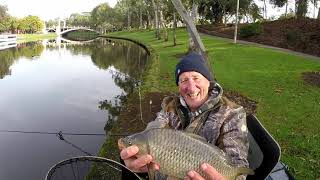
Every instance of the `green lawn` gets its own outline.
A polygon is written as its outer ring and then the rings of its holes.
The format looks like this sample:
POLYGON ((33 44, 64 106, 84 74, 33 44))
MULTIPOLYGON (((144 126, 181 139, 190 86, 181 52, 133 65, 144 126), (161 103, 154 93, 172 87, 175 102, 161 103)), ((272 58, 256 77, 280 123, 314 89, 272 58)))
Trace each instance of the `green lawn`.
MULTIPOLYGON (((236 91, 243 95, 258 102, 257 111, 257 117, 270 132, 280 144, 282 151, 282 155, 281 160, 289 165, 291 171, 297 179, 316 179, 320 178, 320 117, 320 88, 311 86, 304 83, 301 78, 301 73, 307 71, 320 71, 320 59, 316 60, 265 48, 256 47, 252 45, 233 44, 232 41, 206 36, 201 36, 209 55, 209 59, 218 82, 226 89, 236 91)), ((187 49, 188 36, 184 29, 179 29, 177 33, 178 46, 172 47, 172 35, 169 42, 164 42, 155 38, 153 31, 130 32, 118 32, 110 35, 125 37, 137 40, 153 48, 159 58, 154 60, 146 75, 144 91, 176 91, 176 87, 174 81, 174 68, 177 61, 177 55, 185 53, 187 49)))
POLYGON ((18 37, 18 42, 20 43, 24 42, 35 41, 45 39, 53 39, 57 37, 58 36, 54 33, 49 33, 47 34, 18 34, 17 39, 18 37))

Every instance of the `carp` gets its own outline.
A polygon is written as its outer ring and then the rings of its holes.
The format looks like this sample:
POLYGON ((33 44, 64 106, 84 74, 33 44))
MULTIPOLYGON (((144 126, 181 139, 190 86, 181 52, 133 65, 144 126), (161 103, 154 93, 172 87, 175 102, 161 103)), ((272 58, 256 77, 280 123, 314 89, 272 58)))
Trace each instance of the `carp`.
POLYGON ((254 174, 253 170, 245 167, 236 167, 232 165, 229 157, 222 150, 215 146, 206 142, 204 138, 197 135, 167 128, 156 128, 147 130, 119 139, 119 143, 125 147, 136 145, 139 149, 138 155, 150 154, 153 158, 154 162, 160 165, 160 173, 176 178, 184 178, 189 170, 194 170, 203 176, 204 176, 203 172, 200 169, 200 164, 207 163, 213 166, 225 179, 230 180, 236 179, 237 176, 243 174, 254 174))

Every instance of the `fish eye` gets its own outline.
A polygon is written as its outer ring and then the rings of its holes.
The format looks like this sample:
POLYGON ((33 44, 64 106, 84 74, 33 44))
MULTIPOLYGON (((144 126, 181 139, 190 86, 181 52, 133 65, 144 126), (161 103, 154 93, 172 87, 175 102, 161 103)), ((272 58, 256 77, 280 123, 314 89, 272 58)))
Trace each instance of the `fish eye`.
POLYGON ((131 145, 132 145, 132 139, 129 137, 126 138, 128 144, 131 145))

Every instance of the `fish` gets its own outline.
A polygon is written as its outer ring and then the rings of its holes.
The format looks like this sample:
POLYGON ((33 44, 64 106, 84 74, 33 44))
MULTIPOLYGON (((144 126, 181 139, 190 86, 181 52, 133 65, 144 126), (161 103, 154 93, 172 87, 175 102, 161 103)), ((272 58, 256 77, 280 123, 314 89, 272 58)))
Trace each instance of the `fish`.
POLYGON ((244 167, 237 167, 232 165, 230 157, 222 150, 212 144, 207 143, 204 138, 198 135, 167 128, 153 128, 155 129, 150 129, 119 139, 118 143, 124 147, 128 147, 134 145, 138 146, 139 150, 138 155, 150 154, 153 158, 153 162, 154 162, 160 165, 159 172, 174 178, 183 179, 186 175, 188 171, 193 170, 197 172, 204 177, 205 177, 204 173, 200 169, 200 164, 207 163, 214 167, 226 180, 234 180, 238 175, 245 174, 254 175, 254 170, 244 167))

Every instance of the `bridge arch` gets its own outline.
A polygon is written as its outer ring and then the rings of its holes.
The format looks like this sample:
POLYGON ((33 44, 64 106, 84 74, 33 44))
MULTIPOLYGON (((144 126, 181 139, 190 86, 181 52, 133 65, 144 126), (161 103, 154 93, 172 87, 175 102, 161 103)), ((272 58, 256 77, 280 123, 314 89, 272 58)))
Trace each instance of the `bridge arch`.
POLYGON ((72 31, 83 30, 95 32, 99 34, 100 33, 95 30, 91 29, 87 27, 75 27, 73 28, 67 29, 60 32, 59 35, 62 35, 72 31))

